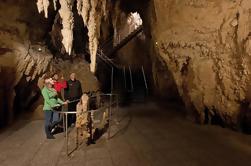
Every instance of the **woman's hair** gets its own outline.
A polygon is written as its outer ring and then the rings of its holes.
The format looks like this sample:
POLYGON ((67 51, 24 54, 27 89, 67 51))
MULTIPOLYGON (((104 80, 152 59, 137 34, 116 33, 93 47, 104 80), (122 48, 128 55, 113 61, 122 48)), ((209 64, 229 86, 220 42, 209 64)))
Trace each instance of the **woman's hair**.
POLYGON ((39 80, 37 84, 40 89, 44 88, 43 87, 48 85, 52 83, 49 82, 45 80, 48 80, 52 78, 52 73, 51 72, 47 72, 43 74, 39 80))
POLYGON ((52 72, 47 72, 43 78, 44 80, 44 85, 48 85, 52 83, 49 82, 45 80, 47 80, 51 79, 53 74, 52 72))
POLYGON ((43 79, 45 80, 50 78, 50 73, 48 72, 43 75, 43 79))

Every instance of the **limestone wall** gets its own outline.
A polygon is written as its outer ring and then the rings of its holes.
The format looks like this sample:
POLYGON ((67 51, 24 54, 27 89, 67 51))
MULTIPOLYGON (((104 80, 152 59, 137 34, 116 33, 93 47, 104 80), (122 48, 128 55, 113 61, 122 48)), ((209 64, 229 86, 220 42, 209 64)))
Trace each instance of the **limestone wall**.
POLYGON ((189 110, 193 110, 202 124, 205 119, 205 110, 209 110, 210 116, 220 116, 225 123, 231 126, 235 126, 240 119, 240 111, 243 104, 248 104, 249 100, 250 79, 251 41, 249 35, 251 31, 251 1, 247 0, 235 0, 237 1, 224 0, 220 1, 216 0, 206 1, 208 0, 184 0, 180 1, 174 0, 153 0, 151 3, 151 16, 149 22, 151 35, 153 36, 152 41, 154 48, 157 53, 156 55, 166 63, 167 69, 171 74, 177 86, 179 93, 189 110))

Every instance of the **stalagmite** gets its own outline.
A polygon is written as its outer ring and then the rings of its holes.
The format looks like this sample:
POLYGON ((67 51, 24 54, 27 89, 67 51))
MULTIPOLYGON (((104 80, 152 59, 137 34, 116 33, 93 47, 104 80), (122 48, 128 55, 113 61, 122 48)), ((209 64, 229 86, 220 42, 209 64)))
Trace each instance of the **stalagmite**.
POLYGON ((78 130, 81 129, 82 131, 80 133, 84 138, 85 139, 89 137, 91 135, 88 132, 87 126, 88 124, 88 115, 87 110, 89 97, 88 96, 84 94, 81 98, 80 102, 77 105, 77 112, 76 117, 77 115, 76 122, 76 126, 78 130))
POLYGON ((87 109, 89 97, 88 96, 84 94, 81 98, 80 102, 77 105, 77 112, 76 127, 79 128, 84 127, 82 126, 86 125, 87 121, 87 109))

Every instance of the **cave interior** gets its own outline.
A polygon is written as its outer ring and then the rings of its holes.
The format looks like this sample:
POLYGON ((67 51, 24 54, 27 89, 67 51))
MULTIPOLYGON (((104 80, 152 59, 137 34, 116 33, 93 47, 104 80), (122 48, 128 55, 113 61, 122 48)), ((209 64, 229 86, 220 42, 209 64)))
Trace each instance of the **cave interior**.
MULTIPOLYGON (((251 156, 250 149, 251 143, 248 139, 251 132, 251 84, 251 2, 247 0, 186 0, 182 1, 174 0, 48 0, 35 0, 31 2, 23 0, 2 0, 0 5, 0 146, 6 144, 6 149, 15 135, 22 134, 22 130, 28 126, 33 130, 31 123, 38 123, 36 129, 42 126, 44 118, 43 109, 43 98, 41 94, 45 74, 58 73, 68 80, 71 73, 75 73, 83 88, 83 93, 92 96, 103 94, 112 94, 117 96, 118 108, 122 110, 126 124, 121 120, 121 137, 114 137, 118 142, 112 143, 113 138, 107 143, 111 149, 121 146, 126 148, 120 143, 130 137, 134 138, 126 143, 130 148, 128 152, 137 153, 145 150, 144 156, 139 155, 131 160, 126 161, 129 165, 134 162, 138 165, 165 165, 170 162, 174 165, 206 165, 213 164, 204 157, 218 151, 219 155, 212 155, 221 165, 236 165, 236 157, 242 157, 244 163, 250 163, 247 159, 251 156), (174 152, 174 158, 163 152, 172 149, 171 143, 181 148, 174 152), (138 143, 134 150, 133 143, 138 143), (198 156, 192 154, 201 152, 198 156), (183 147, 187 152, 182 151, 183 147), (243 156, 239 155, 244 152, 243 156)), ((0 164, 11 165, 9 154, 2 158, 0 153, 0 164)), ((106 165, 120 165, 124 162, 116 163, 118 155, 108 152, 112 159, 112 164, 106 165)), ((26 162, 38 162, 27 154, 26 162)), ((50 165, 59 165, 60 159, 50 165)), ((88 109, 98 109, 96 104, 88 109)), ((41 137, 41 132, 36 131, 37 137, 41 137)), ((80 151, 77 158, 83 155, 80 151)), ((26 144, 22 142, 24 150, 26 144)), ((20 150, 20 154, 25 153, 20 150)))

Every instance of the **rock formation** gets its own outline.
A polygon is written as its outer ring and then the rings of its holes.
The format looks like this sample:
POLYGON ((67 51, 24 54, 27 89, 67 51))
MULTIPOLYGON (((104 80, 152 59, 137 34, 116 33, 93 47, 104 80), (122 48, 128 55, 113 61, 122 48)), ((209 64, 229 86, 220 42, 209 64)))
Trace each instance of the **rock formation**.
POLYGON ((73 2, 74 4, 73 0, 59 0, 61 7, 59 10, 59 14, 62 19, 62 25, 63 27, 61 31, 63 37, 62 42, 65 48, 66 51, 70 56, 71 54, 73 39, 73 22, 74 22, 72 10, 73 2))
MULTIPOLYGON (((251 62, 251 40, 250 36, 251 28, 251 2, 247 0, 213 0, 209 1, 205 0, 121 0, 116 2, 107 0, 38 0, 32 3, 19 0, 17 4, 12 0, 5 0, 0 6, 0 11, 5 17, 0 17, 0 56, 1 74, 5 79, 0 81, 1 90, 0 99, 8 99, 7 105, 0 103, 0 110, 12 109, 15 93, 13 89, 24 83, 32 82, 32 85, 46 71, 66 70, 65 75, 72 71, 76 72, 81 79, 86 77, 81 73, 83 69, 95 84, 83 81, 88 90, 97 91, 98 81, 89 71, 89 64, 76 56, 71 56, 70 60, 55 59, 42 41, 46 41, 49 31, 60 28, 61 36, 57 33, 53 34, 52 43, 57 46, 60 39, 65 50, 69 54, 74 54, 73 44, 74 38, 74 13, 78 13, 82 17, 84 25, 88 28, 89 49, 91 56, 90 70, 95 73, 96 63, 96 54, 98 50, 99 41, 105 40, 106 38, 99 39, 101 35, 109 36, 113 34, 117 35, 129 13, 137 11, 142 18, 145 36, 145 46, 135 47, 136 40, 117 53, 124 56, 119 58, 119 62, 134 61, 126 64, 138 64, 144 60, 152 74, 154 90, 161 94, 172 95, 177 92, 190 112, 201 124, 217 119, 232 127, 237 127, 242 120, 243 116, 242 109, 246 110, 251 98, 250 78, 251 62), (131 56, 124 57, 130 52, 137 52, 138 56, 135 59, 131 56), (59 22, 63 26, 52 26, 53 21, 59 22), (38 13, 42 12, 47 19, 43 19, 38 13), (145 48, 145 53, 141 55, 141 48, 145 48), (27 8, 28 4, 32 6, 27 8)), ((2 116, 5 111, 0 111, 2 116)))
POLYGON ((224 122, 230 126, 236 126, 240 121, 241 108, 246 101, 250 101, 250 71, 251 67, 250 46, 250 36, 251 2, 248 0, 242 0, 230 1, 226 0, 220 1, 192 0, 176 1, 170 0, 166 1, 158 0, 151 1, 151 20, 143 20, 148 22, 151 33, 153 37, 152 42, 155 46, 156 54, 163 60, 167 67, 166 69, 172 76, 180 94, 188 109, 195 111, 198 116, 198 120, 203 124, 207 116, 216 117, 220 117, 224 122))
MULTIPOLYGON (((78 14, 82 16, 84 22, 88 29, 89 43, 89 48, 91 56, 91 60, 90 69, 93 72, 95 72, 96 64, 96 57, 98 46, 98 41, 100 34, 100 28, 101 20, 105 17, 107 13, 106 4, 106 0, 98 1, 100 0, 77 0, 77 6, 78 14)), ((73 44, 72 45, 73 39, 73 24, 74 20, 72 11, 72 7, 74 4, 75 0, 59 0, 61 7, 59 10, 60 17, 62 18, 62 22, 63 28, 61 31, 63 37, 62 42, 65 48, 66 52, 71 56, 71 52, 73 44)), ((46 19, 47 17, 47 12, 48 4, 46 0, 42 1, 38 0, 37 3, 39 13, 44 10, 45 14, 46 19)), ((54 1, 54 8, 56 8, 56 6, 54 1)))
MULTIPOLYGON (((39 0, 37 1, 37 5, 38 11, 39 13, 44 12, 45 19, 46 18, 48 18, 48 9, 50 2, 49 4, 49 0, 39 0)), ((54 5, 55 7, 55 2, 54 5)))
POLYGON ((88 117, 89 113, 87 112, 88 110, 88 105, 89 97, 87 95, 83 95, 81 98, 80 102, 77 105, 77 112, 76 117, 77 115, 76 122, 76 127, 79 133, 79 129, 80 131, 79 135, 83 137, 82 140, 86 140, 90 135, 88 131, 88 117))
MULTIPOLYGON (((27 111, 31 108, 40 113, 34 113, 34 115, 40 115, 42 100, 37 100, 40 96, 40 91, 37 82, 43 74, 49 71, 52 72, 61 71, 67 80, 70 72, 74 72, 77 74, 77 78, 81 81, 84 92, 94 91, 98 91, 99 87, 99 84, 96 78, 89 70, 89 64, 81 58, 74 58, 72 61, 68 60, 56 59, 49 50, 44 42, 49 30, 51 26, 49 23, 52 19, 51 18, 45 19, 38 14, 36 10, 36 3, 31 3, 27 1, 15 1, 9 0, 0 4, 0 73, 1 77, 0 82, 0 127, 9 123, 13 122, 14 115, 18 114, 23 111, 27 111)), ((42 2, 45 6, 43 6, 43 11, 47 11, 45 1, 41 1, 37 3, 42 2)), ((49 7, 49 11, 53 12, 49 7)))
MULTIPOLYGON (((19 89, 19 85, 23 84, 30 85, 30 87, 27 86, 26 93, 32 96, 37 92, 34 87, 33 90, 29 89, 39 76, 47 70, 52 59, 52 56, 49 51, 42 43, 32 43, 29 39, 29 32, 32 32, 32 26, 30 26, 30 31, 27 31, 28 27, 26 23, 26 12, 22 12, 23 8, 21 2, 19 7, 13 5, 11 1, 0 5, 2 15, 4 13, 5 17, 0 17, 0 57, 1 78, 0 82, 1 86, 0 113, 0 127, 5 123, 13 121, 14 107, 14 101, 19 95, 21 92, 16 90, 19 89), (21 17, 20 13, 24 13, 21 17)), ((31 98, 27 96, 26 98, 23 98, 23 103, 28 103, 31 98)), ((39 36, 39 28, 37 28, 38 31, 35 35, 39 36)), ((30 10, 28 8, 27 12, 30 10)), ((22 108, 18 108, 19 110, 22 108)))

